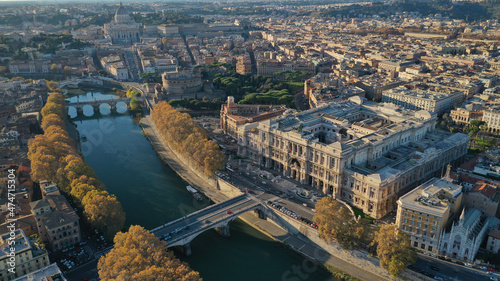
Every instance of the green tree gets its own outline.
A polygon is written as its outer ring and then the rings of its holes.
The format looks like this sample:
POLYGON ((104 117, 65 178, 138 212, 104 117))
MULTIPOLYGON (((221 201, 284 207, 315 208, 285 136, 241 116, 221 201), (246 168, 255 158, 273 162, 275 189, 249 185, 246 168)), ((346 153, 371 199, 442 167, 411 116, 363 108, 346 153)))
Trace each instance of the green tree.
POLYGON ((130 107, 132 111, 140 111, 142 108, 140 103, 138 99, 134 97, 134 98, 131 99, 130 103, 130 107))
POLYGON ((138 97, 140 96, 140 92, 137 90, 133 88, 129 88, 126 93, 126 96, 129 98, 133 98, 138 97))

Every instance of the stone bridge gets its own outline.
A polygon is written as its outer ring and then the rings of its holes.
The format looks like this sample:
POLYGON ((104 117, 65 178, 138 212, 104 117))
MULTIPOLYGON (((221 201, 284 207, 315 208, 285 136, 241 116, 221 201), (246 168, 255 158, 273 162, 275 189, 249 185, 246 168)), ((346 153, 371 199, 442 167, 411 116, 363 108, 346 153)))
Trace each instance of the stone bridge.
POLYGON ((243 194, 214 205, 209 206, 203 209, 178 219, 149 231, 159 238, 167 242, 168 247, 176 247, 182 251, 185 255, 191 255, 191 249, 190 242, 199 235, 207 230, 214 229, 221 235, 225 237, 230 237, 229 226, 230 222, 234 220, 239 216, 250 211, 254 211, 259 218, 266 219, 267 207, 257 198, 248 194, 243 194))
POLYGON ((58 83, 59 87, 62 88, 66 86, 75 88, 78 87, 79 84, 84 82, 89 83, 95 85, 103 85, 103 81, 100 79, 95 78, 91 77, 86 77, 84 78, 73 78, 68 80, 60 81, 58 83))
MULTIPOLYGON (((112 112, 116 112, 117 108, 117 104, 121 102, 125 103, 127 107, 127 109, 130 109, 130 103, 131 99, 129 98, 114 98, 116 99, 96 100, 80 101, 76 102, 66 103, 65 107, 66 107, 68 113, 71 107, 75 108, 77 112, 77 116, 83 114, 83 107, 87 105, 93 106, 92 107, 95 113, 100 112, 100 106, 103 104, 107 104, 112 112)), ((141 98, 136 98, 142 103, 140 104, 144 106, 144 98, 140 97, 141 98)))
POLYGON ((87 105, 93 106, 92 107, 95 113, 100 112, 100 106, 103 104, 108 104, 112 112, 116 112, 117 106, 116 108, 117 103, 122 102, 126 103, 127 109, 130 108, 130 98, 118 98, 114 99, 100 100, 80 101, 71 103, 66 103, 65 107, 69 113, 69 108, 74 107, 77 111, 77 115, 79 115, 83 114, 83 107, 87 105))

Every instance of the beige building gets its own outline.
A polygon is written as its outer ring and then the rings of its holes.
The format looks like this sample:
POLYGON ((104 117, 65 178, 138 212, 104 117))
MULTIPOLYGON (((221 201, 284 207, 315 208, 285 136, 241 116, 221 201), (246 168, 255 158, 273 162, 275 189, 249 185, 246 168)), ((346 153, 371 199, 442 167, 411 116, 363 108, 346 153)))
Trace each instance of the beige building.
POLYGON ((236 72, 242 75, 247 75, 252 73, 252 67, 250 59, 245 57, 240 57, 237 62, 236 65, 236 72))
POLYGON ((446 179, 433 178, 399 198, 397 211, 396 226, 410 235, 412 245, 417 249, 431 253, 438 253, 439 240, 441 232, 448 224, 460 211, 462 199, 462 186, 454 184, 446 179))
POLYGON ((488 235, 487 239, 486 250, 495 254, 498 254, 500 249, 500 230, 492 230, 488 235))
POLYGON ((484 110, 483 117, 483 121, 486 122, 489 131, 495 134, 500 134, 500 106, 495 106, 497 107, 491 107, 488 109, 484 110))
POLYGON ((380 101, 382 97, 382 92, 393 88, 397 87, 406 83, 406 81, 398 78, 391 78, 387 76, 379 74, 374 74, 372 75, 366 75, 358 78, 359 80, 354 84, 357 86, 366 91, 366 97, 371 100, 376 101, 380 101))
POLYGON ((230 135, 236 139, 240 138, 238 127, 246 124, 258 122, 280 116, 288 109, 283 105, 242 105, 234 103, 234 97, 230 96, 229 95, 227 104, 221 105, 220 118, 220 125, 225 134, 230 135))
POLYGON ((320 73, 304 82, 304 94, 308 100, 310 108, 315 108, 327 103, 342 101, 354 96, 365 97, 365 91, 357 86, 351 85, 345 82, 339 77, 331 73, 320 73))
POLYGON ((367 214, 376 218, 381 218, 396 208, 396 202, 398 198, 442 169, 444 165, 462 157, 466 154, 469 138, 466 134, 452 134, 434 130, 436 117, 425 111, 411 111, 387 104, 380 104, 364 101, 358 97, 354 97, 349 100, 294 114, 288 114, 278 118, 253 124, 247 124, 239 127, 238 155, 249 158, 263 166, 276 170, 291 178, 319 189, 324 193, 346 201, 362 210, 367 214))
POLYGON ((36 270, 49 265, 49 259, 47 251, 36 246, 26 235, 23 230, 16 230, 14 233, 14 244, 10 244, 11 238, 11 234, 9 233, 2 234, 0 237, 0 281, 8 281, 36 270), (15 273, 10 273, 7 269, 11 268, 9 264, 11 252, 10 248, 14 248, 15 260, 15 273))
POLYGON ((416 87, 412 88, 401 86, 382 92, 382 102, 391 103, 413 110, 423 110, 440 115, 446 112, 446 111, 454 108, 461 104, 464 99, 464 92, 454 91, 440 87, 433 87, 429 88, 424 85, 423 88, 416 88, 421 85, 413 85, 416 87))
POLYGON ((60 250, 80 242, 81 241, 81 237, 79 221, 79 217, 64 196, 57 193, 47 194, 42 200, 35 201, 30 203, 30 206, 32 213, 35 217, 40 238, 51 247, 51 249, 55 251, 60 250))
POLYGON ((127 80, 129 77, 129 72, 121 55, 110 55, 112 56, 108 56, 101 58, 100 62, 104 69, 116 79, 119 80, 127 80))
POLYGON ((54 263, 36 270, 29 273, 25 275, 12 280, 13 281, 39 281, 37 280, 44 281, 65 281, 67 280, 64 276, 62 272, 57 265, 57 263, 54 263))
POLYGON ((450 115, 453 121, 457 124, 468 124, 473 120, 481 120, 482 116, 482 112, 471 111, 471 110, 464 108, 459 108, 451 110, 450 115))

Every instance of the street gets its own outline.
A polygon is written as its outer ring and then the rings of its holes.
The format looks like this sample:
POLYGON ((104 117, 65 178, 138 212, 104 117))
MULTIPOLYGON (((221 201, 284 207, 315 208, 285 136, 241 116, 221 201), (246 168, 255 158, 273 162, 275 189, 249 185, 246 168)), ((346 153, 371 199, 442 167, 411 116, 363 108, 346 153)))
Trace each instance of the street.
POLYGON ((444 280, 490 280, 490 276, 494 276, 500 279, 500 275, 497 273, 488 274, 488 270, 482 270, 478 269, 470 268, 452 263, 428 256, 419 254, 416 262, 413 266, 412 270, 423 273, 424 271, 430 273, 431 275, 440 277, 444 280), (432 267, 439 269, 437 270, 430 267, 432 267))

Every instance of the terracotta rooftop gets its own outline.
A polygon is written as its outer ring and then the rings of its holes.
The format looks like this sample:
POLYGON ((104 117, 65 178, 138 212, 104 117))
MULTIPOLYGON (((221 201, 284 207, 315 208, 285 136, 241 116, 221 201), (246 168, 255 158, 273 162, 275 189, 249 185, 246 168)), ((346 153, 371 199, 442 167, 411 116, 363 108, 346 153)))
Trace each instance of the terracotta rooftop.
POLYGON ((478 182, 474 187, 470 192, 477 192, 481 193, 485 196, 489 198, 495 197, 494 196, 497 191, 496 188, 491 185, 487 183, 482 182, 478 182))
POLYGON ((491 231, 488 235, 489 236, 494 237, 492 238, 500 239, 500 231, 496 230, 495 231, 491 231))

